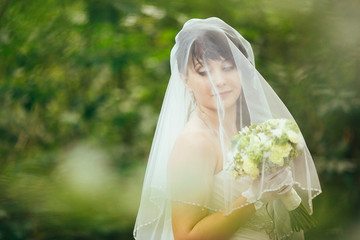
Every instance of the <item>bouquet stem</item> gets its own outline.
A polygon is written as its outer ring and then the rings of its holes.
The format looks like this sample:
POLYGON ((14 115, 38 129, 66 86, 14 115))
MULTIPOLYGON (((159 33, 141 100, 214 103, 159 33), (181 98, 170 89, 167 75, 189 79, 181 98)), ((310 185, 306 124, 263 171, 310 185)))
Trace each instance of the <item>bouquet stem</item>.
POLYGON ((301 230, 308 230, 315 227, 316 225, 316 221, 310 214, 301 201, 301 199, 295 190, 292 188, 288 193, 284 194, 284 195, 281 199, 286 208, 289 212, 290 219, 292 230, 298 232, 301 230))

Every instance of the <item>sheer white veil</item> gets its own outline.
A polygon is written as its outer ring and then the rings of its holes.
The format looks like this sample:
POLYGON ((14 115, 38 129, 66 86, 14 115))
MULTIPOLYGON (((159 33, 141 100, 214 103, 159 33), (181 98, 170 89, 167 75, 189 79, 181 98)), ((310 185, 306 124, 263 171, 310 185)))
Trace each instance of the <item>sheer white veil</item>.
MULTIPOLYGON (((176 140, 186 124, 195 111, 195 102, 186 87, 184 77, 187 73, 189 67, 193 67, 194 61, 200 61, 206 70, 207 77, 212 89, 218 117, 219 127, 215 130, 221 146, 222 158, 224 165, 230 160, 228 156, 228 143, 231 137, 226 131, 227 108, 224 104, 222 93, 215 82, 216 77, 209 68, 208 60, 228 60, 235 69, 238 75, 235 83, 242 92, 236 102, 236 125, 238 130, 253 123, 260 123, 273 118, 294 119, 287 108, 270 86, 255 68, 254 55, 250 44, 234 29, 218 18, 210 18, 206 19, 192 19, 186 22, 175 38, 176 42, 171 52, 170 60, 171 66, 171 75, 163 102, 152 145, 145 176, 140 206, 134 230, 134 239, 167 239, 173 239, 171 223, 171 201, 178 201, 206 208, 216 212, 225 209, 226 214, 233 212, 232 203, 238 196, 250 186, 247 178, 234 180, 230 177, 223 182, 222 207, 214 209, 208 201, 175 196, 173 195, 169 178, 169 159, 176 140)), ((302 154, 294 160, 291 166, 294 182, 294 188, 298 193, 307 209, 312 213, 312 199, 322 192, 314 164, 306 143, 302 154)), ((272 206, 272 211, 274 218, 274 226, 281 237, 291 235, 292 231, 289 222, 288 214, 280 202, 275 201, 272 206)), ((199 179, 204 180, 200 172, 199 179)), ((211 178, 205 180, 211 182, 211 178)))

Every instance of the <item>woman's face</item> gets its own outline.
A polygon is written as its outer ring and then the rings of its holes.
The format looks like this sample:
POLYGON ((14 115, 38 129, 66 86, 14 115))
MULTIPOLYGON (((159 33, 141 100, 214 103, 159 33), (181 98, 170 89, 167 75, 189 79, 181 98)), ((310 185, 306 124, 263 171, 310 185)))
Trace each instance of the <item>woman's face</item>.
POLYGON ((219 60, 209 60, 206 62, 206 66, 197 61, 194 65, 190 63, 191 67, 189 67, 186 83, 188 90, 194 94, 196 104, 206 108, 213 109, 218 108, 216 103, 217 97, 216 92, 213 87, 214 86, 217 90, 225 109, 235 106, 236 102, 240 95, 241 88, 239 76, 237 69, 233 62, 223 59, 219 60), (211 81, 213 81, 213 86, 211 82, 211 81))

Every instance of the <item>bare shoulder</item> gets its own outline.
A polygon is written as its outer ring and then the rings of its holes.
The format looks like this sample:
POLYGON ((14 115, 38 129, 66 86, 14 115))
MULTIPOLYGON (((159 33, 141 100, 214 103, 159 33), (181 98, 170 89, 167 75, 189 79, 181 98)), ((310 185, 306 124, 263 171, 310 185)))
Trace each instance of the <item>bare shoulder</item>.
POLYGON ((203 150, 213 146, 213 142, 209 136, 207 135, 205 131, 197 130, 199 131, 183 131, 178 137, 175 143, 176 146, 182 148, 180 147, 185 147, 191 149, 196 149, 203 150))
POLYGON ((217 152, 215 147, 214 142, 209 136, 206 131, 200 130, 184 130, 178 137, 174 145, 171 156, 171 165, 184 165, 191 164, 192 166, 196 165, 200 167, 205 166, 209 167, 215 171, 217 160, 217 152))

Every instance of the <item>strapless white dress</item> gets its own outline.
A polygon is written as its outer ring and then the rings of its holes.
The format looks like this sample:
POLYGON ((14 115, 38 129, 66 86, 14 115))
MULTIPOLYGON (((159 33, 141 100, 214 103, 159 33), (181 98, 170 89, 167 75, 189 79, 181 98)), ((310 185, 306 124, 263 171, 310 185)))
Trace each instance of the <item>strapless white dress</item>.
MULTIPOLYGON (((248 220, 234 235, 231 239, 232 240, 270 240, 269 235, 265 232, 271 230, 273 224, 271 219, 267 213, 265 207, 263 206, 251 216, 248 220)), ((220 209, 224 206, 223 201, 223 182, 225 178, 230 177, 228 172, 222 171, 217 174, 214 177, 213 187, 213 191, 210 202, 210 207, 214 209, 220 209)), ((238 192, 235 192, 236 197, 240 196, 242 190, 240 185, 238 188, 235 187, 238 192)))

